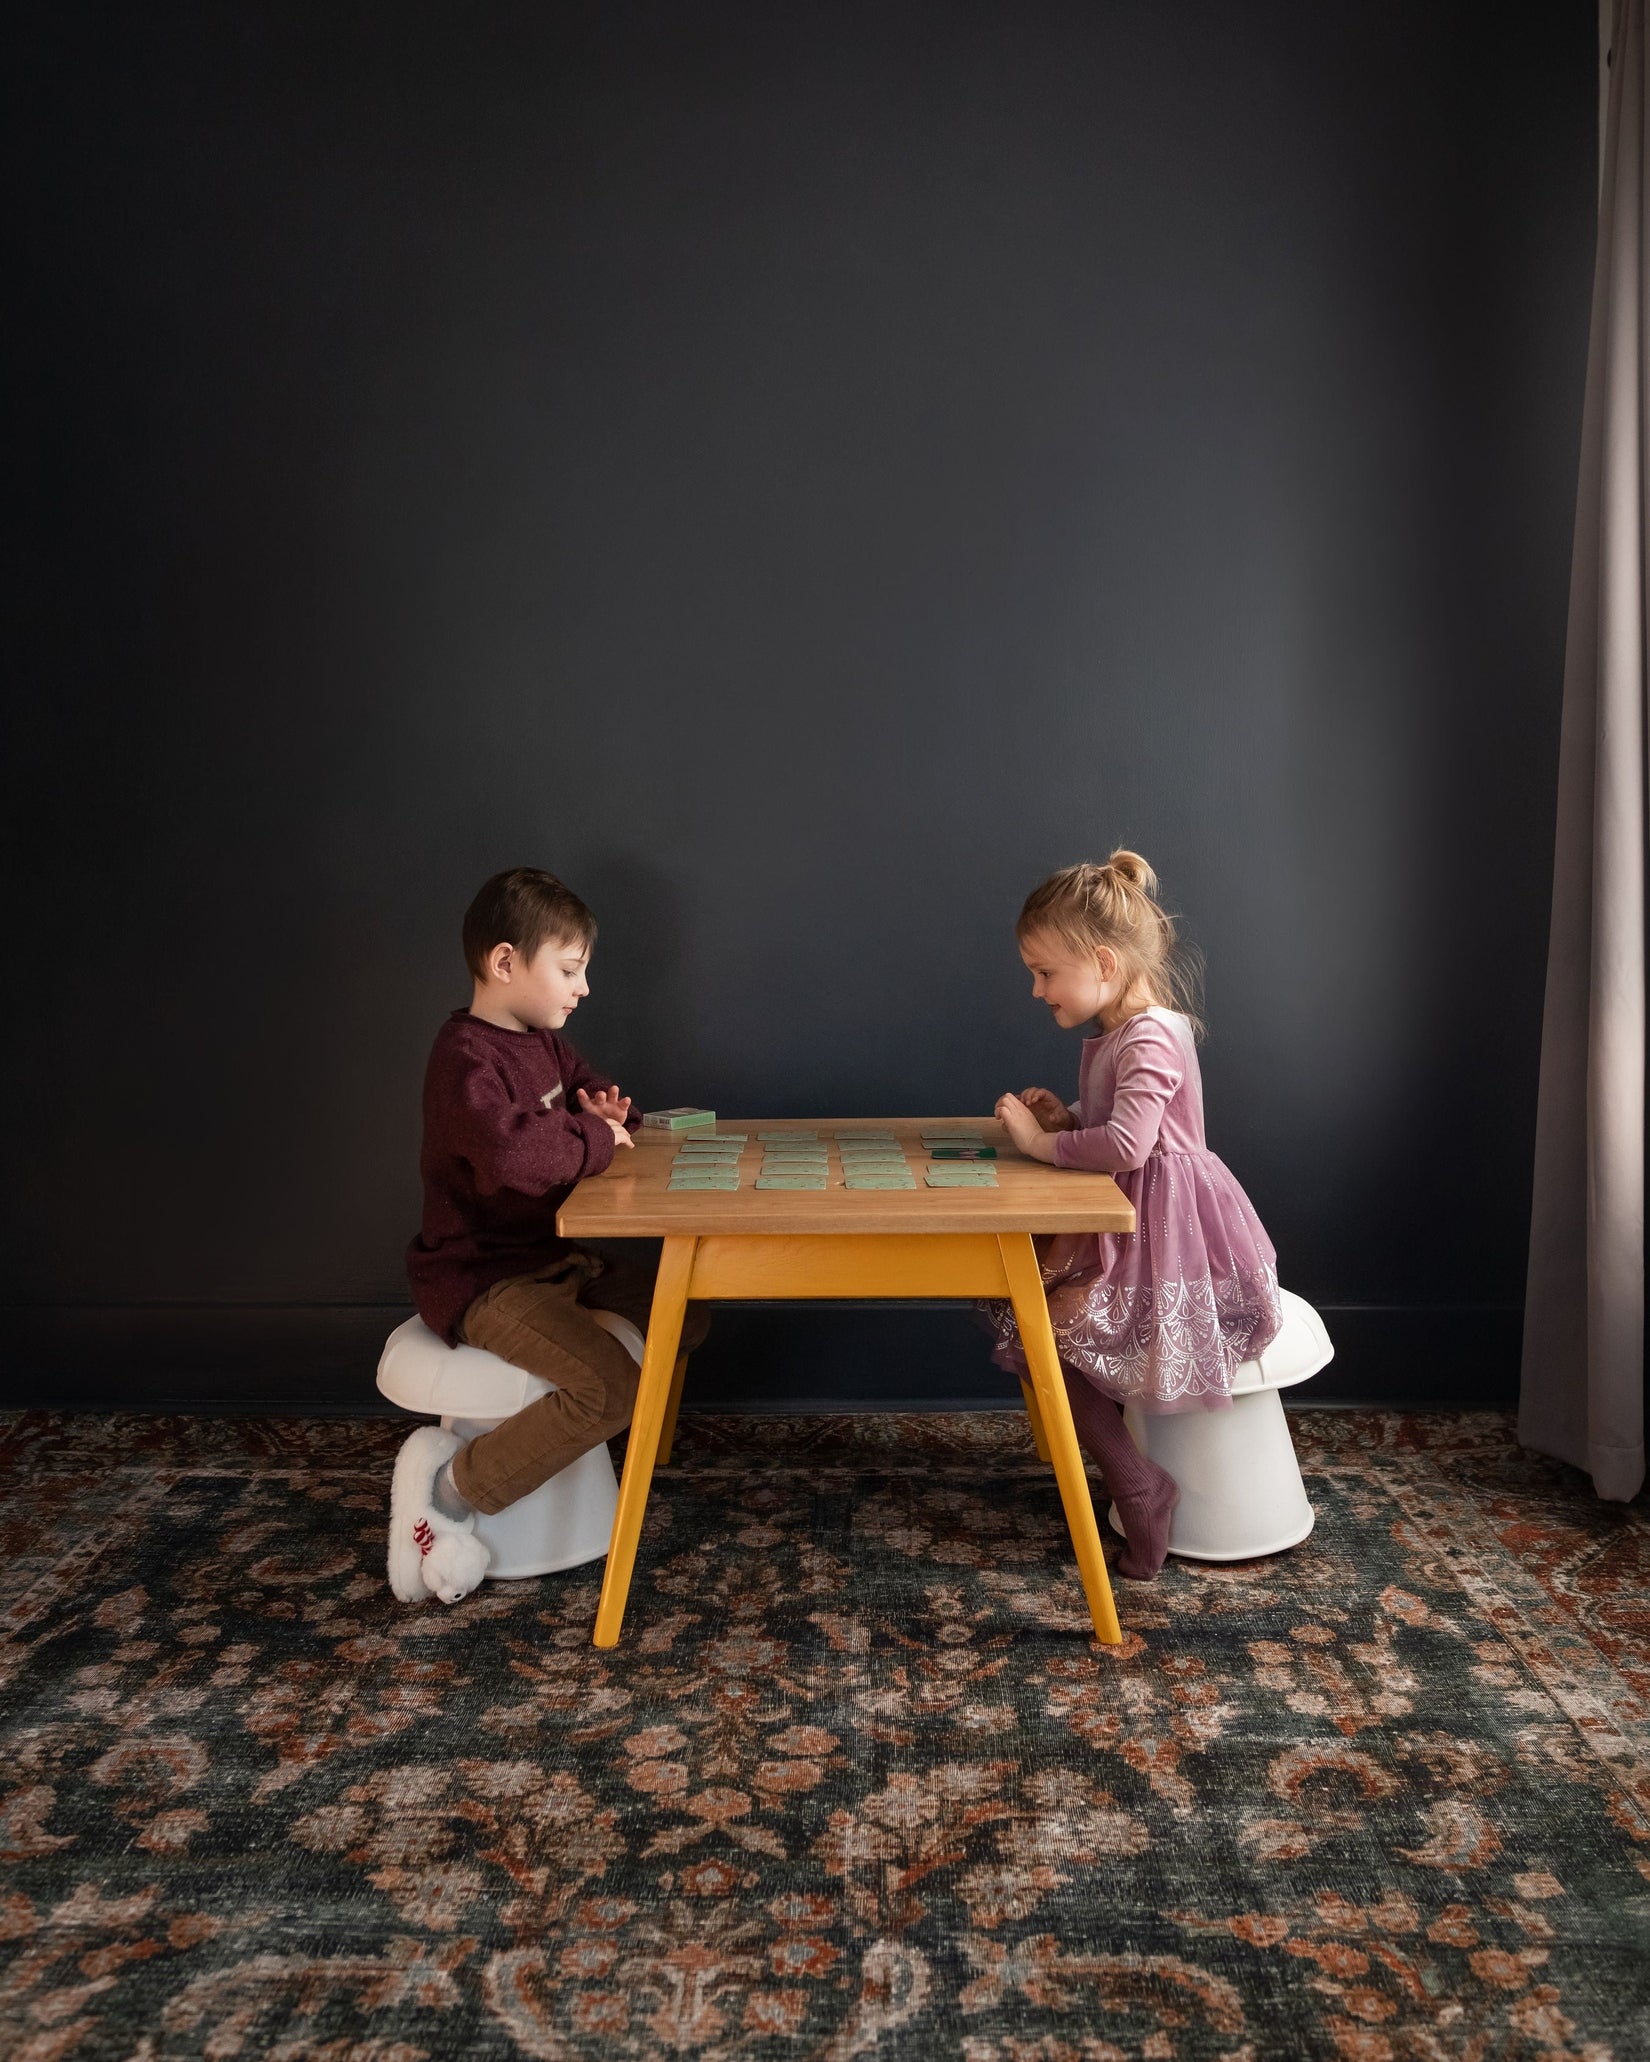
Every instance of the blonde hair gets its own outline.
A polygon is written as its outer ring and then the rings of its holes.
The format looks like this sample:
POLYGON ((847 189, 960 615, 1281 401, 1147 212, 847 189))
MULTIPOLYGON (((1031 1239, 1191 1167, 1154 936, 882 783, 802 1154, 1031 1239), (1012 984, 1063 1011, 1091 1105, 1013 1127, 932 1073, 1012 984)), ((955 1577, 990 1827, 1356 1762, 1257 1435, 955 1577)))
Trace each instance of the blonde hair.
POLYGON ((1195 1037, 1201 1038, 1201 956, 1178 940, 1174 918, 1158 903, 1159 881, 1147 861, 1132 850, 1117 849, 1103 865, 1086 862, 1064 868, 1046 879, 1028 895, 1015 926, 1021 944, 1037 935, 1051 937, 1081 957, 1094 957, 1102 947, 1112 951, 1126 980, 1125 995, 1141 993, 1160 1006, 1180 1011, 1188 1018, 1195 1037))

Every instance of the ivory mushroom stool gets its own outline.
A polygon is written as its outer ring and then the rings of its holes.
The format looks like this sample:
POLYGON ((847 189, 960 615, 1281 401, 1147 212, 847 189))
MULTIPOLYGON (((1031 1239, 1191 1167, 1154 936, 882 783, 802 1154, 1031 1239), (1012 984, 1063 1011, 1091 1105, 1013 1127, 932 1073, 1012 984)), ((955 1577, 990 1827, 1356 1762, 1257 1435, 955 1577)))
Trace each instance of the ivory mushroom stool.
MULTIPOLYGON (((488 1579, 516 1579, 555 1572, 600 1559, 607 1553, 617 1501, 617 1482, 607 1446, 600 1443, 522 1499, 495 1514, 476 1513, 476 1532, 491 1554, 488 1579)), ((450 1348, 415 1315, 389 1335, 377 1371, 377 1387, 402 1409, 440 1418, 441 1425, 466 1440, 490 1430, 556 1386, 485 1351, 466 1345, 450 1348)), ((631 1322, 611 1312, 591 1311, 596 1322, 620 1340, 639 1365, 643 1351, 643 1337, 631 1322)))
MULTIPOLYGON (((1173 1478, 1181 1494, 1171 1522, 1168 1551, 1181 1557, 1218 1562, 1255 1558, 1281 1552, 1306 1539, 1316 1518, 1305 1492, 1279 1391, 1311 1377, 1333 1358, 1333 1348, 1318 1312, 1301 1297, 1282 1291, 1284 1321, 1278 1335, 1258 1358, 1238 1364, 1228 1407, 1155 1415, 1127 1404, 1124 1418, 1138 1447, 1173 1478)), ((1115 1505, 1108 1514, 1114 1530, 1122 1531, 1115 1505)))

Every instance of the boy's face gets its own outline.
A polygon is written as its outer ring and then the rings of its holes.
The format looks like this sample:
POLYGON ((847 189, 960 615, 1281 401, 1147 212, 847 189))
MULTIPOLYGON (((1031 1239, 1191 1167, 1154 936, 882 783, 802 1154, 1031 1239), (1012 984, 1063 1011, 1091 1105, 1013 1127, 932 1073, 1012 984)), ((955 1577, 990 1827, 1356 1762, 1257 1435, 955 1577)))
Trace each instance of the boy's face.
POLYGON ((513 945, 497 945, 488 956, 486 980, 477 982, 477 1002, 485 1001, 486 1008, 472 1011, 516 1030, 560 1029, 589 989, 586 977, 589 949, 574 942, 545 941, 528 961, 513 945))

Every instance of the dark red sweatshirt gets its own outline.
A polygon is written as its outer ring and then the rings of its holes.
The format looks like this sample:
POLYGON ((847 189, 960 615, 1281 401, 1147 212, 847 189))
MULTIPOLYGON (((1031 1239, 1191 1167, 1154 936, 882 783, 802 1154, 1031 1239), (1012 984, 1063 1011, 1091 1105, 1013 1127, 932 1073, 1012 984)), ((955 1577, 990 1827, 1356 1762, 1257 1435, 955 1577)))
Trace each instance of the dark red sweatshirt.
POLYGON ((502 1279, 534 1271, 567 1248, 554 1230, 556 1210, 576 1180, 607 1168, 617 1148, 607 1121, 579 1109, 577 1090, 596 1093, 613 1085, 589 1066, 570 1044, 551 1031, 514 1032, 488 1024, 460 1008, 441 1026, 432 1049, 424 1086, 421 1167, 424 1195, 421 1232, 407 1250, 408 1273, 415 1303, 426 1324, 450 1344, 458 1343, 458 1324, 471 1301, 502 1279))

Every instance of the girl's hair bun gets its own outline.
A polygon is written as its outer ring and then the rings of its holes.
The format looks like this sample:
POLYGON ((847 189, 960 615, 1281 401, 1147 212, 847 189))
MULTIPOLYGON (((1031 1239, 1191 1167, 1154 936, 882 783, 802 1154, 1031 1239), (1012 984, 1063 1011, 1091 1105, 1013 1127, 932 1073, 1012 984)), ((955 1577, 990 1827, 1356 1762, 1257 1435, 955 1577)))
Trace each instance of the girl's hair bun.
POLYGON ((1119 847, 1104 864, 1084 862, 1064 868, 1041 883, 1024 902, 1015 930, 1022 943, 1047 935, 1080 958, 1106 948, 1126 971, 1128 992, 1141 994, 1156 1004, 1183 1012, 1197 1037, 1202 1037, 1199 1009, 1201 962, 1195 951, 1179 946, 1174 920, 1159 904, 1157 875, 1140 854, 1119 847))
POLYGON ((1154 870, 1142 856, 1127 849, 1120 848, 1112 852, 1107 863, 1107 869, 1128 887, 1155 898, 1158 891, 1158 882, 1154 870))

